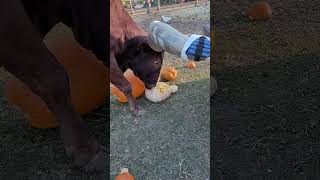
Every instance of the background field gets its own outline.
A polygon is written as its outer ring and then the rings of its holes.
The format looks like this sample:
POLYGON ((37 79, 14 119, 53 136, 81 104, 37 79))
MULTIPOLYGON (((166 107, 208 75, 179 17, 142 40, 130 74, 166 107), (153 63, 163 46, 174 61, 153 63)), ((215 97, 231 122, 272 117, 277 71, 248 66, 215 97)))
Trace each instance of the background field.
POLYGON ((270 1, 273 8, 273 20, 266 22, 251 22, 240 14, 251 4, 254 0, 214 1, 212 18, 214 19, 215 64, 211 68, 218 81, 219 91, 215 97, 211 98, 212 129, 214 136, 213 142, 214 164, 213 168, 216 178, 228 177, 234 180, 239 179, 260 179, 269 177, 276 179, 302 179, 308 175, 312 174, 314 178, 319 176, 319 139, 320 131, 319 127, 320 107, 320 87, 319 83, 320 49, 319 40, 320 23, 318 19, 320 2, 308 0, 304 1, 293 0, 289 1, 270 1))

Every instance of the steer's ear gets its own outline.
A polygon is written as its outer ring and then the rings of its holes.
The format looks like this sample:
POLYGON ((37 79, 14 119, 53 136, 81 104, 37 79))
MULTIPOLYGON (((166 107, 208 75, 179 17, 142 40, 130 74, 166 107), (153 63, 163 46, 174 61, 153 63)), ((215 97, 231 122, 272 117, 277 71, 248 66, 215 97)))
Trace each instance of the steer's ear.
POLYGON ((138 37, 138 41, 137 50, 140 52, 152 52, 153 50, 148 43, 148 37, 138 37))
POLYGON ((140 52, 153 52, 153 50, 149 45, 147 42, 143 42, 145 43, 141 43, 138 47, 140 52))

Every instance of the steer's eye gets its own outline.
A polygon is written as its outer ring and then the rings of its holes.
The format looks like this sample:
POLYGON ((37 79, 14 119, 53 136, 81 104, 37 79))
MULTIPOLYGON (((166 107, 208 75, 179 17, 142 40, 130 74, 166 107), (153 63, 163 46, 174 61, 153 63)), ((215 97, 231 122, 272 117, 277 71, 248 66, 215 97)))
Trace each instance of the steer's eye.
POLYGON ((156 61, 153 63, 158 64, 158 61, 156 61))

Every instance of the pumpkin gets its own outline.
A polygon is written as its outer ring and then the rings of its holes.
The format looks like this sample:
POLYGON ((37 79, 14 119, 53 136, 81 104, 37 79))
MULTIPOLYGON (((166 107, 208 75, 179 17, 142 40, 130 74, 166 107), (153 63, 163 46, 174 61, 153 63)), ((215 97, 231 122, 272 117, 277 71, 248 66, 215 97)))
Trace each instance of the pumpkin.
POLYGON ((161 77, 163 80, 170 81, 175 80, 177 76, 177 70, 175 68, 171 67, 167 67, 163 69, 161 73, 161 77))
MULTIPOLYGON (((124 74, 124 75, 130 83, 132 88, 132 93, 135 98, 139 97, 143 94, 145 90, 145 86, 143 82, 136 76, 134 74, 132 71, 133 70, 128 69, 124 74)), ((124 93, 117 88, 117 87, 112 84, 111 85, 111 93, 116 96, 118 101, 122 103, 124 103, 128 102, 128 100, 124 93)))
POLYGON ((134 180, 134 176, 130 174, 127 168, 123 168, 119 174, 119 176, 118 174, 115 178, 115 180, 134 180))
POLYGON ((178 87, 175 85, 173 85, 171 86, 163 82, 158 82, 156 86, 156 87, 153 88, 149 90, 150 89, 146 89, 145 91, 145 95, 147 99, 153 102, 160 102, 168 98, 172 93, 176 93, 178 91, 178 87))
POLYGON ((270 19, 272 16, 272 10, 270 5, 265 1, 258 1, 255 3, 250 7, 248 9, 245 14, 249 19, 254 20, 265 20, 263 21, 270 19))
POLYGON ((196 64, 193 62, 188 62, 186 65, 187 68, 191 69, 196 67, 196 64))
MULTIPOLYGON (((50 51, 64 67, 69 77, 69 80, 71 99, 76 111, 81 114, 85 114, 97 108, 105 103, 105 99, 109 94, 108 81, 109 83, 108 74, 108 70, 95 56, 85 49, 81 48, 70 32, 66 34, 62 34, 58 37, 49 39, 45 42, 50 51)), ((56 128, 58 125, 56 119, 52 113, 48 110, 47 106, 42 99, 31 91, 29 87, 15 77, 10 77, 5 86, 5 95, 9 103, 15 106, 24 112, 27 121, 32 127, 39 128, 56 128)))

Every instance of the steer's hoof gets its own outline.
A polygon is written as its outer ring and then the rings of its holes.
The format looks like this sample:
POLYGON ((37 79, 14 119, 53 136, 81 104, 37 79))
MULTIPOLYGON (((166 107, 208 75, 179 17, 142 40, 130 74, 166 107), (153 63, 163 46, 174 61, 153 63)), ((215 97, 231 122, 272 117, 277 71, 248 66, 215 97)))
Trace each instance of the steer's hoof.
POLYGON ((133 116, 138 116, 140 111, 140 110, 139 106, 134 107, 136 108, 131 109, 131 112, 133 116))
POLYGON ((87 171, 106 171, 108 169, 109 163, 109 155, 108 153, 104 151, 100 151, 84 166, 84 170, 87 171))
POLYGON ((109 165, 109 156, 107 150, 104 146, 100 146, 99 149, 99 150, 96 154, 92 155, 92 154, 88 152, 84 152, 76 155, 75 157, 74 155, 74 161, 71 168, 80 169, 90 172, 93 171, 102 171, 107 170, 107 169, 109 165))

